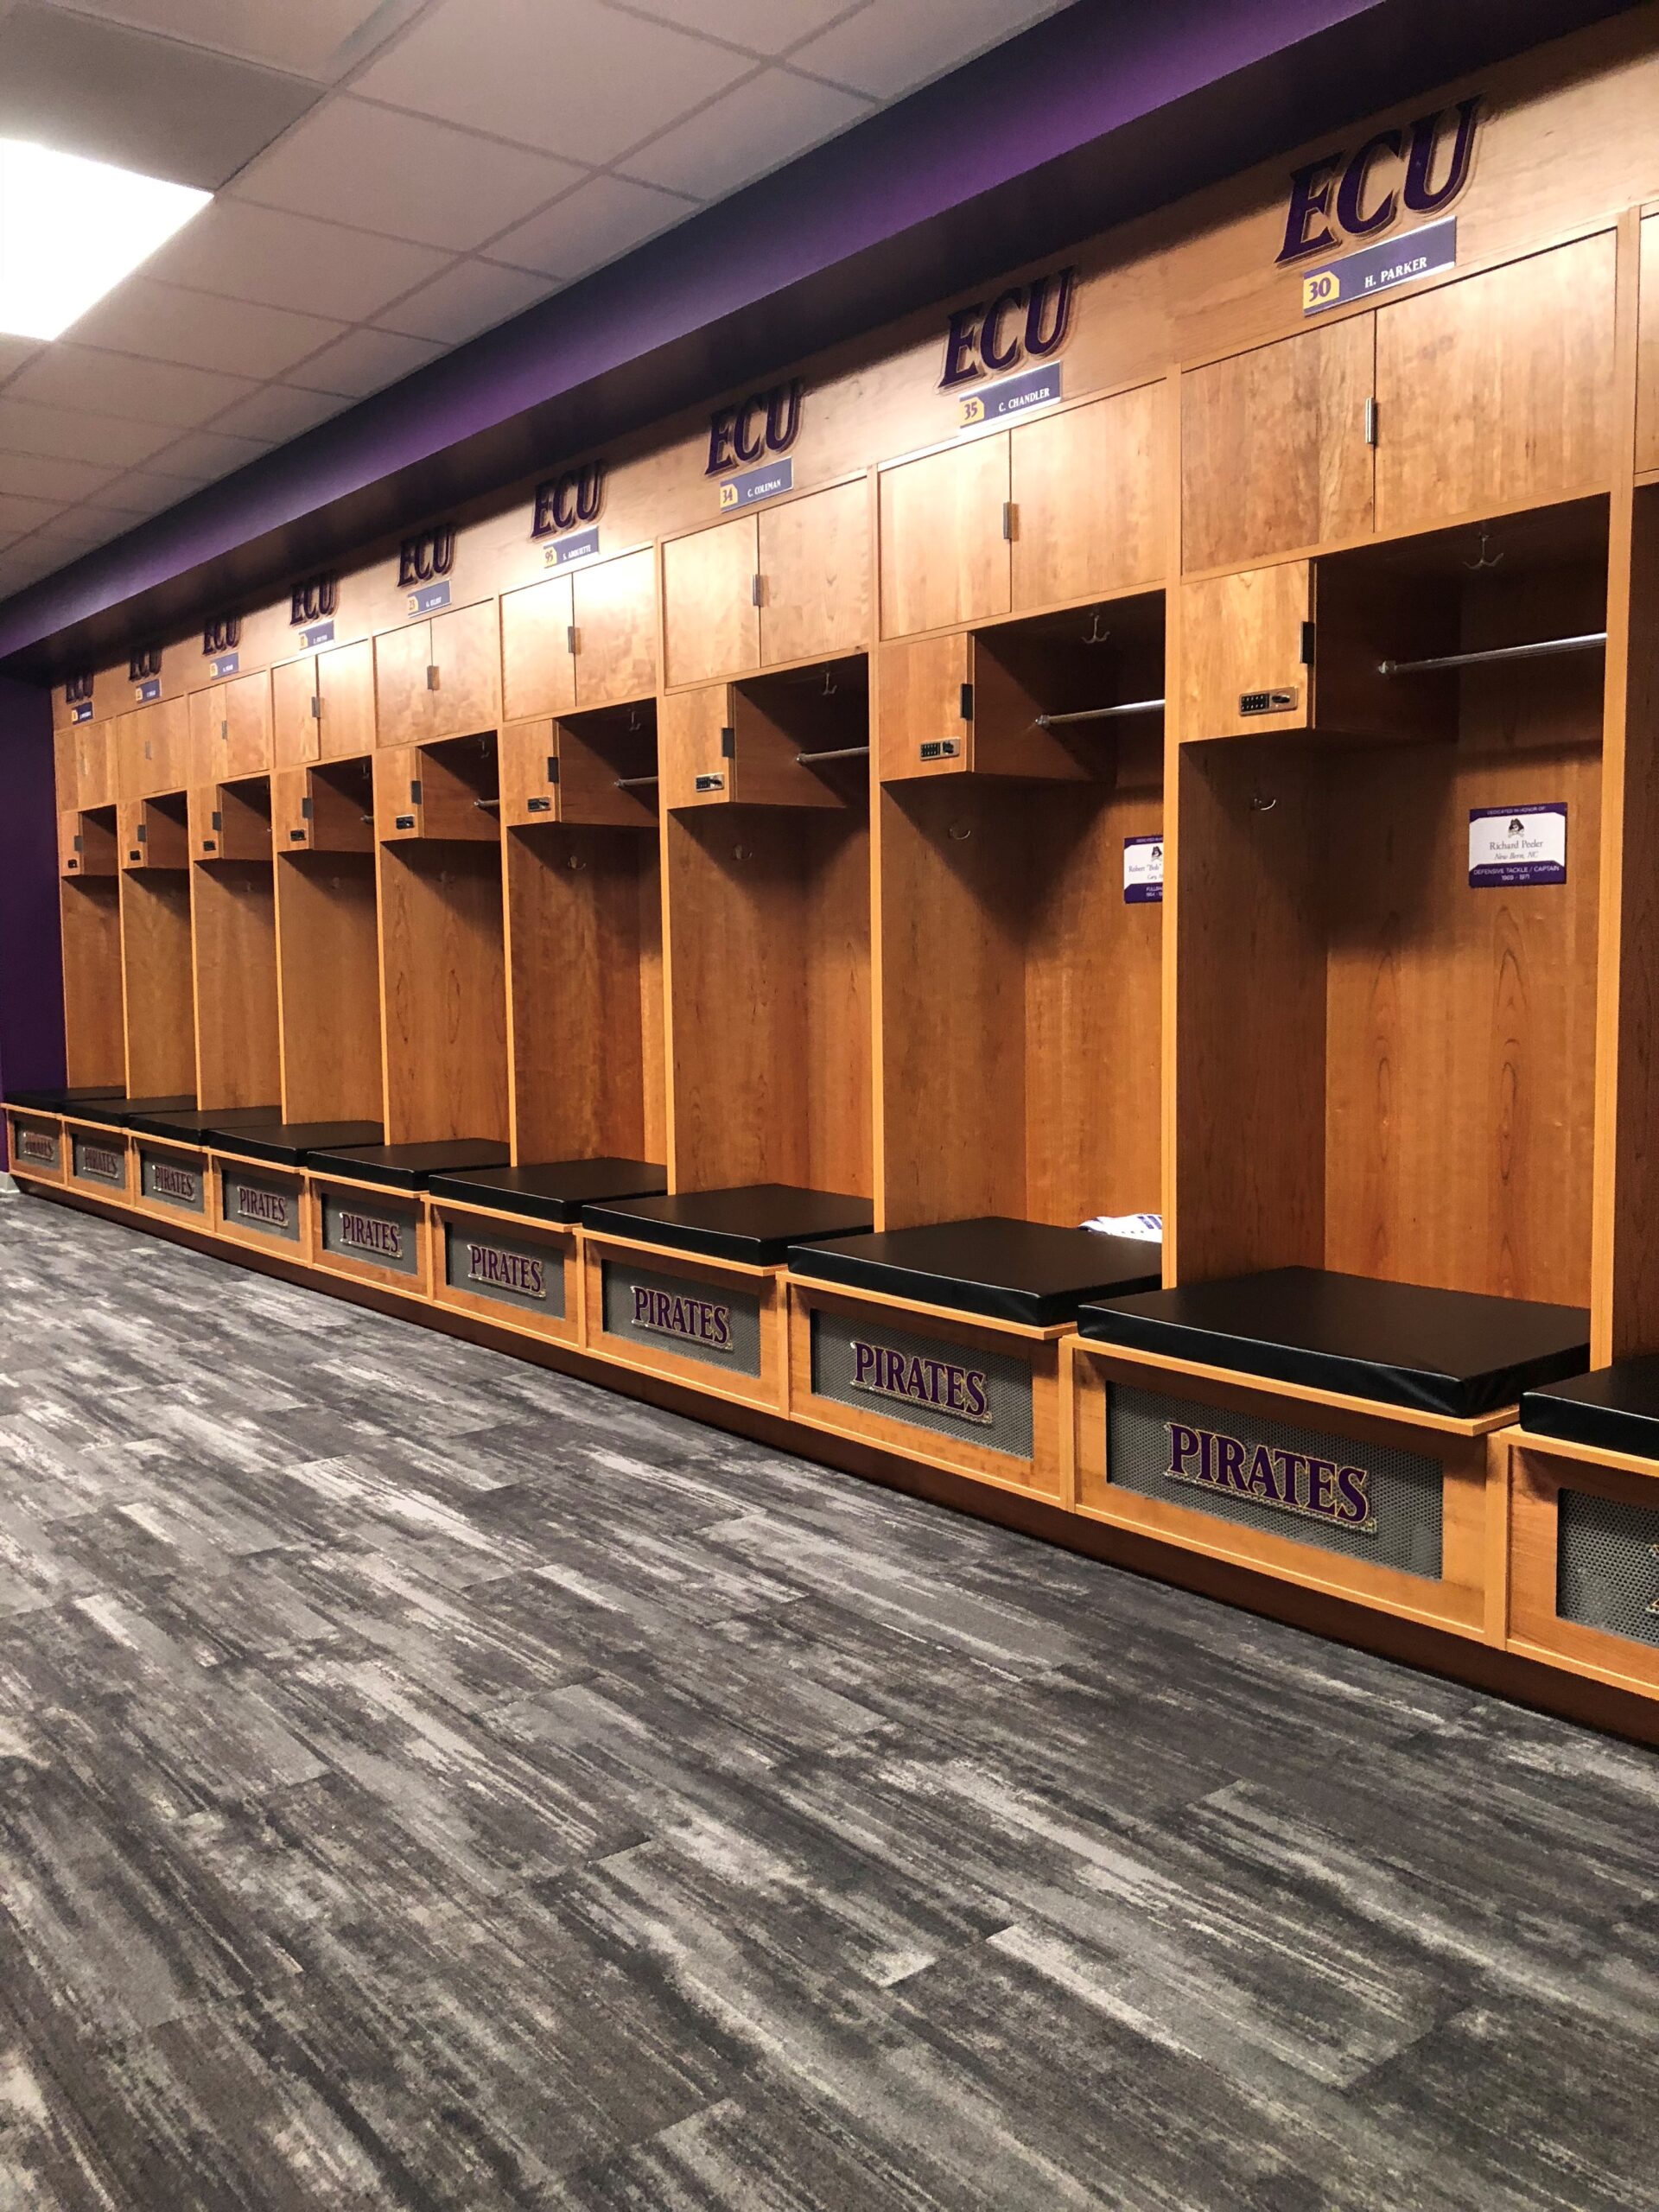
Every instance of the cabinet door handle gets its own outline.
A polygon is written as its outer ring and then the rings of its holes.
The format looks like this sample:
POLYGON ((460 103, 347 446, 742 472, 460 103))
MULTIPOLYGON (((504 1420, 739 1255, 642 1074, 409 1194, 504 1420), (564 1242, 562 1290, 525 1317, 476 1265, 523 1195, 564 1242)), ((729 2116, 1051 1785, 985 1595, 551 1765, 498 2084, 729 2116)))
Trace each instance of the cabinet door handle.
POLYGON ((754 573, 751 579, 751 591, 752 605, 758 608, 763 604, 762 581, 761 574, 754 573))
POLYGON ((579 633, 576 625, 572 624, 567 626, 567 651, 573 657, 577 654, 579 648, 579 633))
POLYGON ((309 702, 309 714, 312 720, 321 721, 322 713, 322 702, 319 695, 312 695, 309 702))
POLYGON ((1002 505, 1001 515, 1001 534, 1004 541, 1012 543, 1015 536, 1017 521, 1017 506, 1014 501, 1005 501, 1002 505))
POLYGON ((427 687, 429 691, 437 691, 440 688, 440 670, 436 664, 429 664, 426 671, 426 680, 427 687))

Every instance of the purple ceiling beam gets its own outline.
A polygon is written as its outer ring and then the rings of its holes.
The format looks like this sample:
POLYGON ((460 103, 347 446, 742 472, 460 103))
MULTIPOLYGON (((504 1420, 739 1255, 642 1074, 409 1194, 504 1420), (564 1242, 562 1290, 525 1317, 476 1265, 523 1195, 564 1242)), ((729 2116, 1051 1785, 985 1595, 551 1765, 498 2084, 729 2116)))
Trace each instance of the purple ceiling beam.
POLYGON ((0 605, 0 666, 40 679, 118 652, 327 564, 442 508, 481 497, 587 447, 1149 208, 1439 82, 1633 3, 1625 0, 1076 0, 1076 4, 976 61, 0 605))

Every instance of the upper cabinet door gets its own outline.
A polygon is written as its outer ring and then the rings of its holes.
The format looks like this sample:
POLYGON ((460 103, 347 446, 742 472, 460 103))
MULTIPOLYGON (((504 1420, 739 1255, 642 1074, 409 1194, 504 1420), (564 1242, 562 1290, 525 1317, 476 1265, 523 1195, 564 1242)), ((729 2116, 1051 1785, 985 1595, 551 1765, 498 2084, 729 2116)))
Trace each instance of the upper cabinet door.
POLYGON ((112 752, 114 725, 110 720, 78 725, 73 727, 75 770, 76 803, 83 809, 114 804, 116 795, 112 752))
POLYGON ((313 763, 320 757, 321 731, 315 655, 308 655, 274 666, 270 672, 272 706, 272 765, 273 772, 313 763))
POLYGON ((433 737, 442 739, 494 731, 500 721, 500 652, 498 601, 493 599, 434 615, 431 624, 431 658, 435 674, 433 689, 433 737))
POLYGON ((569 713, 575 704, 575 671, 571 635, 573 620, 571 582, 569 575, 555 576, 503 595, 500 605, 504 719, 509 721, 569 713))
POLYGON ((223 710, 225 734, 223 779, 229 780, 268 773, 271 765, 272 736, 270 680, 268 671, 259 671, 230 679, 223 687, 223 710))
POLYGON ((181 697, 145 705, 122 717, 129 757, 119 796, 139 798, 184 790, 191 772, 191 722, 187 699, 181 697))
POLYGON ((1638 385, 1636 467, 1639 470, 1659 469, 1659 213, 1647 217, 1642 223, 1639 283, 1638 385))
POLYGON ((434 734, 431 624, 428 621, 416 621, 377 636, 373 640, 376 742, 381 748, 421 742, 434 734))
POLYGON ((1189 372, 1182 382, 1182 567, 1188 571, 1230 568, 1301 549, 1363 536, 1373 527, 1374 452, 1368 440, 1368 405, 1375 391, 1374 317, 1363 314, 1189 372))
POLYGON ((760 621, 760 661, 769 666, 858 651, 868 645, 869 631, 871 526, 868 481, 861 480, 761 510, 759 519, 760 621))
MULTIPOLYGON (((192 786, 205 785, 222 780, 221 765, 225 753, 225 687, 221 683, 188 694, 188 709, 189 760, 188 780, 192 786)), ((139 709, 141 716, 148 710, 139 709)))
POLYGON ((365 639, 321 652, 316 658, 316 682, 320 734, 319 759, 325 760, 359 758, 371 754, 376 744, 375 663, 373 640, 365 639))
POLYGON ((1016 610, 1032 609, 1162 582, 1166 565, 1166 387, 1159 383, 1058 413, 1035 417, 1010 433, 1011 493, 1014 508, 1013 604, 1016 610))
POLYGON ((658 690, 657 611, 654 552, 649 547, 576 569, 571 582, 575 645, 575 704, 582 709, 629 703, 652 696, 658 690))
POLYGON ((884 470, 880 480, 880 594, 881 634, 889 638, 984 620, 1011 611, 1009 441, 1000 432, 884 470))
POLYGON ((1376 313, 1376 525, 1389 534, 1413 531, 1465 515, 1530 506, 1605 486, 1611 476, 1615 443, 1613 354, 1615 234, 1610 230, 1379 308, 1376 313))
POLYGON ((759 542, 757 518, 752 514, 664 543, 663 556, 666 688, 700 684, 753 671, 760 664, 759 542))

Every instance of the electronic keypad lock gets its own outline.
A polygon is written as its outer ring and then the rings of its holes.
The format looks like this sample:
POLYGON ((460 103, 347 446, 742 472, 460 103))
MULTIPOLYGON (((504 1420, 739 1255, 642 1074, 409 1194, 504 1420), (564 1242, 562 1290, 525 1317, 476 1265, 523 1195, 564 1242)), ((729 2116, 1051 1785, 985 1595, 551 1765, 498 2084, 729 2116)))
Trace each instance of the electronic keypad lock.
POLYGON ((1239 714, 1244 715, 1282 713, 1294 710, 1298 703, 1298 693, 1294 687, 1250 690, 1239 696, 1239 714))

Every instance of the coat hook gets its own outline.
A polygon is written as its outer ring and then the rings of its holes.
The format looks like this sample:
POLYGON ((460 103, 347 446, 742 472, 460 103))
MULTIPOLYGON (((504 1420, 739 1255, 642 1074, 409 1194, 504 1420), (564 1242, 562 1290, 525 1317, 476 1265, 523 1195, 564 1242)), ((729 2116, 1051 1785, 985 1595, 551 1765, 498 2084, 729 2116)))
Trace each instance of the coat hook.
POLYGON ((1083 641, 1087 645, 1100 645, 1109 641, 1111 633, 1109 627, 1102 627, 1099 609, 1091 610, 1090 628, 1084 634, 1083 641))
POLYGON ((971 838, 974 832, 970 824, 959 821, 950 824, 947 834, 953 842, 965 842, 971 838))
POLYGON ((823 671, 823 690, 820 696, 827 698, 836 695, 838 687, 835 682, 830 666, 826 664, 823 671))
POLYGON ((1483 529, 1479 534, 1479 548, 1478 557, 1472 561, 1465 561, 1461 564, 1471 572, 1494 568, 1500 564, 1504 556, 1502 550, 1494 555, 1489 555, 1490 532, 1483 529))
POLYGON ((1262 813, 1268 813, 1274 810, 1279 803, 1277 798, 1264 798, 1259 794, 1252 794, 1249 802, 1252 810, 1262 813))
POLYGON ((628 734, 637 734, 641 727, 638 707, 634 706, 630 708, 630 718, 627 728, 628 734))

